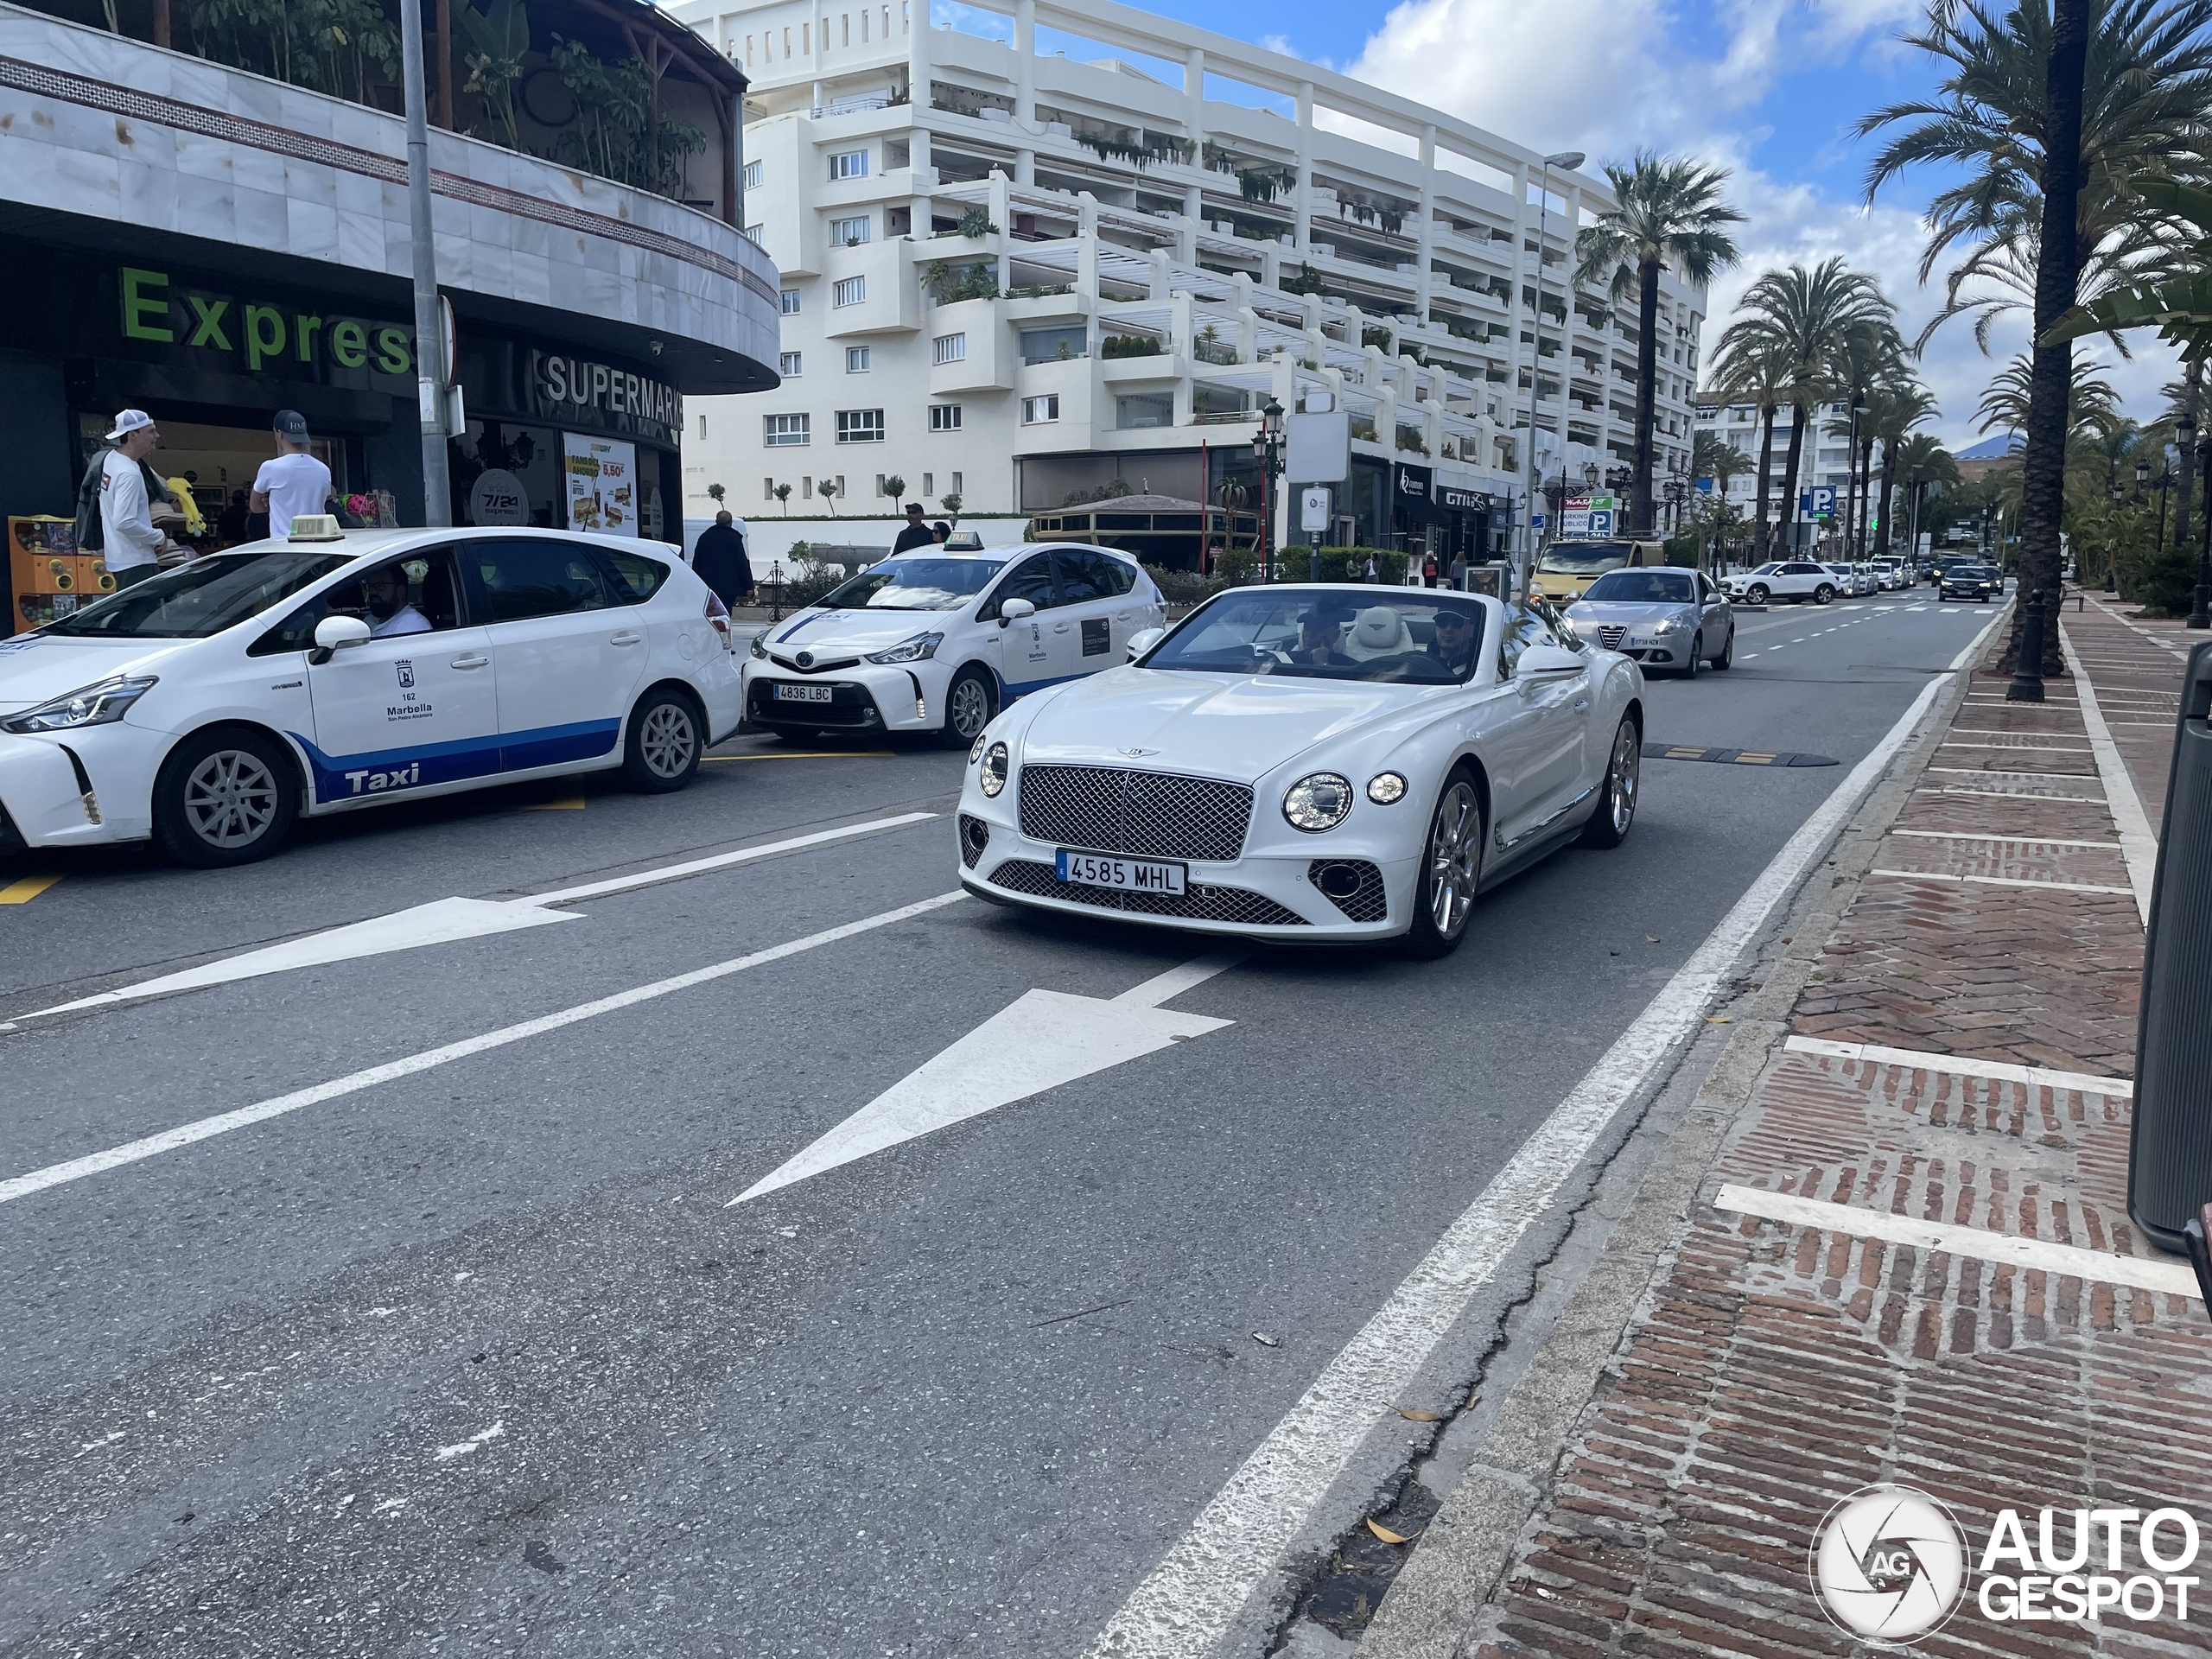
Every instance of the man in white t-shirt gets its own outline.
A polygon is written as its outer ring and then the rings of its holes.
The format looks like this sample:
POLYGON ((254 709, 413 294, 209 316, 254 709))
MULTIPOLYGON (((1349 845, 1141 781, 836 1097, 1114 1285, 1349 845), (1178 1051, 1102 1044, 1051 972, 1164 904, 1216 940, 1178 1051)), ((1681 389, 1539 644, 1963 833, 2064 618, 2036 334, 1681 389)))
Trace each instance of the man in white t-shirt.
POLYGON ((121 410, 106 438, 112 446, 101 458, 99 509, 103 556, 119 588, 156 574, 158 556, 168 544, 168 538, 151 524, 151 498, 146 479, 145 460, 159 444, 160 435, 152 418, 141 410, 121 410))
POLYGON ((278 410, 271 425, 277 451, 275 458, 263 463, 254 477, 250 511, 269 514, 270 537, 281 539, 288 536, 295 518, 324 513, 334 484, 329 468, 310 452, 308 427, 303 416, 295 410, 278 410))

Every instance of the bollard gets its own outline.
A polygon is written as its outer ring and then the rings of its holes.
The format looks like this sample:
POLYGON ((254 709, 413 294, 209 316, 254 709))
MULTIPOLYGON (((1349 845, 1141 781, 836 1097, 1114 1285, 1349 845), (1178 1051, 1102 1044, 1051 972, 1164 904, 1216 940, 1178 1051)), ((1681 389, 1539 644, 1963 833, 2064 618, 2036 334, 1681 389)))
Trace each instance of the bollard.
POLYGON ((2141 990, 2128 1186, 2128 1212, 2138 1226, 2164 1248, 2178 1252, 2185 1249, 2185 1227, 2212 1194, 2212 1022, 2203 1013, 2212 996, 2212 641, 2193 650, 2184 676, 2158 854, 2141 990))
POLYGON ((2187 1248, 2202 1297, 2209 1311, 2212 1311, 2212 1248, 2208 1248, 2208 1228, 2212 1228, 2212 1204, 2207 1204, 2185 1225, 2187 1248))
POLYGON ((2044 649, 2044 594, 2038 590, 2024 597, 2022 628, 2015 671, 2005 694, 2007 701, 2041 702, 2046 701, 2042 669, 2044 649))

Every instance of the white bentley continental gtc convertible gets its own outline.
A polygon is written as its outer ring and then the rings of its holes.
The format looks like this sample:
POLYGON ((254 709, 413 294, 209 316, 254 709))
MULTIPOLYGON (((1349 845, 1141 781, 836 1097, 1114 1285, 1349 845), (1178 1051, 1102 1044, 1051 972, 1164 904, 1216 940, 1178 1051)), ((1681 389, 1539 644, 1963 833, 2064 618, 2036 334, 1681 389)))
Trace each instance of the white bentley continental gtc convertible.
POLYGON ((1354 586, 1287 584, 1225 591, 1166 631, 1134 638, 1128 664, 1025 699, 994 718, 973 744, 957 823, 963 886, 993 901, 1287 942, 1402 938, 1413 954, 1438 957, 1458 946, 1477 893, 1577 836, 1585 846, 1615 847, 1630 830, 1637 798, 1645 688, 1635 662, 1584 643, 1548 615, 1475 594, 1354 586))

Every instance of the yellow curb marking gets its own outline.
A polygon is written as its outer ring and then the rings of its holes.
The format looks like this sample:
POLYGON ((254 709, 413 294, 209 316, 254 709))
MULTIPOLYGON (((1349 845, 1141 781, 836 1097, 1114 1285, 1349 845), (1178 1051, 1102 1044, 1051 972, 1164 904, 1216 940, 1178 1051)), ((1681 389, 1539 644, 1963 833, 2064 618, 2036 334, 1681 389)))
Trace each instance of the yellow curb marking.
POLYGON ((893 751, 836 751, 824 752, 768 753, 731 755, 709 755, 702 758, 709 763, 730 763, 749 761, 822 758, 893 758, 893 751))
POLYGON ((57 874, 25 877, 0 888, 0 905, 19 905, 28 903, 64 879, 57 874))
POLYGON ((576 797, 561 800, 536 804, 526 806, 524 810, 534 811, 585 810, 588 804, 584 797, 576 797))

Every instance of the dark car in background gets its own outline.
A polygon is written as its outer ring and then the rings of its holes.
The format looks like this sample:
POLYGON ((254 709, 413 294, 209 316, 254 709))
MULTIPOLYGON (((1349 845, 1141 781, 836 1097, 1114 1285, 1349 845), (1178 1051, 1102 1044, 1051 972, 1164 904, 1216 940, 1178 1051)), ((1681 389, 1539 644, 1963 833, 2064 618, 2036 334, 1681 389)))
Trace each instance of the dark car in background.
POLYGON ((1939 583, 1938 601, 1959 599, 1985 603, 2004 594, 2004 579, 2002 572, 1995 567, 1972 563, 1959 563, 1948 566, 1942 573, 1939 583))

